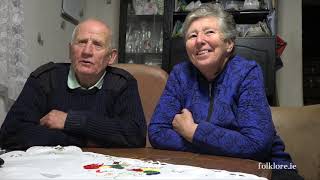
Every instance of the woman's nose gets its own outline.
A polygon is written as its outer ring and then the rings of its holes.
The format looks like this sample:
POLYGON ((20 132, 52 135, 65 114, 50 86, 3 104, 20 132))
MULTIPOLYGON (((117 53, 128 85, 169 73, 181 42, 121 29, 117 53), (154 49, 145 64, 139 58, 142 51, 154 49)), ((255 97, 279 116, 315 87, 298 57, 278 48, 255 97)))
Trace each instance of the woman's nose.
POLYGON ((196 39, 196 43, 199 44, 203 44, 205 41, 204 42, 205 38, 204 34, 200 32, 200 34, 199 32, 196 39))

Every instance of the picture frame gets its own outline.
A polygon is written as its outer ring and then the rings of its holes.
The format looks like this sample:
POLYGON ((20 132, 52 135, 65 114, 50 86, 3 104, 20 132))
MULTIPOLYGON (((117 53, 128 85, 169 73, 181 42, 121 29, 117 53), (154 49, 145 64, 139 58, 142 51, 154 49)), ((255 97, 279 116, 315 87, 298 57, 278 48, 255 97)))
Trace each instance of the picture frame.
POLYGON ((84 10, 85 0, 62 0, 61 15, 63 18, 72 23, 76 25, 77 25, 82 18, 84 14, 84 10))

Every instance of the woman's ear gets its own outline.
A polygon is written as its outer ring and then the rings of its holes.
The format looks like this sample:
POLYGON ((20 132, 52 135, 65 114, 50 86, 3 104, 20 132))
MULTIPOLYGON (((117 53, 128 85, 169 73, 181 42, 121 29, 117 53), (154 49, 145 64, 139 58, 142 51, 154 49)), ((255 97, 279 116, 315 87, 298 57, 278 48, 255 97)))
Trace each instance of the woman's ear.
POLYGON ((231 40, 227 40, 226 43, 227 48, 226 46, 226 48, 228 53, 232 52, 233 48, 234 48, 235 42, 231 40))

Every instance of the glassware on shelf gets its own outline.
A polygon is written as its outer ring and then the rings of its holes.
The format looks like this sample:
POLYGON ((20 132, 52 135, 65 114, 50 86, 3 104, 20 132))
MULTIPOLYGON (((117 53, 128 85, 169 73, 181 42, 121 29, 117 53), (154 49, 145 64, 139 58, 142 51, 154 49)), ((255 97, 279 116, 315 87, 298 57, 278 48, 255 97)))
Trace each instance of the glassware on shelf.
POLYGON ((153 15, 158 14, 158 8, 156 2, 154 0, 150 1, 152 0, 148 0, 148 1, 144 6, 143 10, 143 14, 148 15, 153 15))
POLYGON ((126 14, 127 16, 124 47, 124 53, 120 51, 120 62, 127 63, 131 63, 153 65, 160 66, 162 65, 163 37, 163 17, 159 15, 163 15, 164 1, 162 0, 133 0, 128 2, 127 6, 127 10, 126 14))
POLYGON ((143 15, 144 5, 146 4, 146 0, 132 0, 132 2, 135 12, 136 15, 143 15))
POLYGON ((127 14, 130 15, 135 15, 135 11, 131 3, 128 4, 127 14))
POLYGON ((230 0, 232 1, 227 1, 225 4, 225 9, 228 10, 233 10, 237 11, 241 10, 243 6, 243 2, 242 1, 238 1, 230 0))
POLYGON ((158 52, 162 53, 163 49, 163 32, 161 29, 160 36, 158 44, 158 49, 159 47, 158 52))
POLYGON ((258 0, 245 0, 243 5, 243 9, 246 10, 250 9, 249 10, 253 9, 255 10, 260 8, 260 5, 258 0))
POLYGON ((158 13, 156 14, 163 15, 164 11, 164 0, 154 0, 154 1, 156 4, 158 9, 158 13))

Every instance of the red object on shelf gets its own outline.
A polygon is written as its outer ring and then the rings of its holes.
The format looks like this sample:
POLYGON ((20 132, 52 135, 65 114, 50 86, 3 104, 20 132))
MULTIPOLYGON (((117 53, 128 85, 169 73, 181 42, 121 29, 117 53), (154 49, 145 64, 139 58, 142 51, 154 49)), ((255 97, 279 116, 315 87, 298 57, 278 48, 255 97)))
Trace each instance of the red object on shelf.
POLYGON ((276 38, 276 53, 278 57, 280 57, 285 49, 287 45, 287 44, 281 37, 277 35, 276 38))

